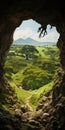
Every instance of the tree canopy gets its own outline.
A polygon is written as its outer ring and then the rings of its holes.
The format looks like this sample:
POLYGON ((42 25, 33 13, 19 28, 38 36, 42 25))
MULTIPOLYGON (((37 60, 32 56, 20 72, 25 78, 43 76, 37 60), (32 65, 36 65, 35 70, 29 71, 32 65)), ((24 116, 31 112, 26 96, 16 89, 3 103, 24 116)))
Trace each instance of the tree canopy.
POLYGON ((36 53, 38 53, 38 51, 35 46, 29 45, 24 45, 21 49, 21 53, 25 55, 26 60, 29 60, 30 57, 36 53))

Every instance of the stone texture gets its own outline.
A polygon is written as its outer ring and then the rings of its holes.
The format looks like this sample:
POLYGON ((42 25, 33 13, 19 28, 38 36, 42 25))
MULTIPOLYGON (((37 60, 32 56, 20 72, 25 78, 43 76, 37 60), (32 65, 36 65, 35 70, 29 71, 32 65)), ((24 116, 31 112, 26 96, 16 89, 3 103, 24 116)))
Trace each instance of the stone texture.
MULTIPOLYGON (((59 37, 57 45, 60 51, 60 60, 61 66, 64 71, 65 67, 65 4, 64 0, 63 1, 59 0, 38 0, 5 0, 7 1, 1 0, 0 3, 0 88, 1 92, 0 96, 1 95, 3 91, 4 94, 7 90, 5 86, 7 86, 7 84, 5 85, 4 71, 4 67, 7 54, 9 50, 11 44, 13 40, 13 35, 14 31, 22 22, 24 20, 32 19, 36 21, 41 24, 41 28, 39 30, 43 31, 44 29, 46 34, 46 28, 49 23, 52 26, 56 26, 57 30, 60 34, 60 39, 59 37)), ((47 103, 45 108, 43 107, 44 112, 48 114, 46 115, 50 114, 50 117, 47 116, 47 119, 43 119, 42 122, 43 124, 44 122, 45 127, 43 126, 44 127, 40 129, 53 130, 65 130, 65 116, 64 118, 65 110, 65 74, 62 72, 60 72, 58 76, 57 83, 56 81, 54 87, 53 92, 52 105, 48 105, 47 103), (63 114, 62 112, 63 109, 63 114), (62 105, 59 105, 60 104, 62 105)), ((19 130, 22 128, 20 127, 19 129, 19 122, 18 120, 17 125, 18 125, 16 129, 16 126, 10 126, 7 122, 5 127, 6 127, 10 130, 14 128, 14 130, 19 130)), ((40 130, 38 129, 40 128, 31 128, 30 125, 28 129, 32 130, 32 129, 36 130, 36 129, 40 130)), ((4 126, 1 126, 0 124, 0 129, 2 129, 4 130, 4 126)), ((10 92, 12 92, 11 94, 14 92, 12 91, 10 92)), ((14 123, 15 125, 17 124, 15 123, 14 123)), ((2 99, 2 96, 1 97, 2 99)))

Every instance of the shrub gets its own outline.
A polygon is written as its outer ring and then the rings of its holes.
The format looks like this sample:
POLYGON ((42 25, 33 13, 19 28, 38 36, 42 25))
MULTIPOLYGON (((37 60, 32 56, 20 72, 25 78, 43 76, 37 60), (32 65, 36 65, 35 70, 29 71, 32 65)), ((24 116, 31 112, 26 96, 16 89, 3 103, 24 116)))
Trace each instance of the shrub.
POLYGON ((31 89, 34 90, 32 89, 37 89, 46 84, 50 82, 51 78, 51 75, 45 70, 40 69, 39 67, 36 67, 32 65, 26 69, 25 70, 23 73, 24 77, 23 82, 22 80, 22 84, 23 88, 27 90, 31 89))

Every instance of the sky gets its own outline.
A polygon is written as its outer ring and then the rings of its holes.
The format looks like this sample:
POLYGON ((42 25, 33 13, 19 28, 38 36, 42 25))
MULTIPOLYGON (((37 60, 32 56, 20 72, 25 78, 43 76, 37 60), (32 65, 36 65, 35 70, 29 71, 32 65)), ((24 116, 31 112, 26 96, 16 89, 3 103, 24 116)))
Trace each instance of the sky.
POLYGON ((29 38, 29 37, 34 39, 35 40, 42 42, 55 42, 56 43, 57 42, 60 35, 59 34, 56 30, 56 27, 53 27, 50 31, 50 25, 47 26, 47 36, 46 34, 43 38, 39 38, 39 36, 38 29, 41 25, 35 21, 31 19, 29 20, 23 21, 21 25, 17 28, 16 29, 13 36, 13 39, 16 40, 20 38, 27 39, 25 38, 29 38))

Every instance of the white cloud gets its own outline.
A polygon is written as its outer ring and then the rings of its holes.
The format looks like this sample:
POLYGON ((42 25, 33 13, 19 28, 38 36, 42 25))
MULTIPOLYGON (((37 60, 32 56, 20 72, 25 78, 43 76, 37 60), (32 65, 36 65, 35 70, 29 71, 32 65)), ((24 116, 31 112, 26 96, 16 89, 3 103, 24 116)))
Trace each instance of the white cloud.
POLYGON ((24 39, 28 37, 30 37, 36 40, 43 42, 57 42, 57 41, 59 37, 59 33, 56 31, 49 32, 49 33, 42 38, 39 38, 39 33, 33 32, 31 28, 27 27, 29 28, 27 28, 24 30, 16 29, 15 33, 14 31, 14 37, 13 35, 14 40, 18 39, 19 38, 23 38, 24 39))
POLYGON ((28 37, 31 37, 33 34, 32 30, 30 29, 32 28, 27 28, 24 30, 19 30, 21 29, 17 30, 19 29, 15 30, 13 37, 14 39, 15 40, 19 38, 24 38, 24 39, 28 37))
POLYGON ((55 31, 56 32, 53 32, 49 33, 42 38, 41 37, 41 41, 47 42, 45 41, 52 42, 57 42, 59 37, 59 33, 55 31))

